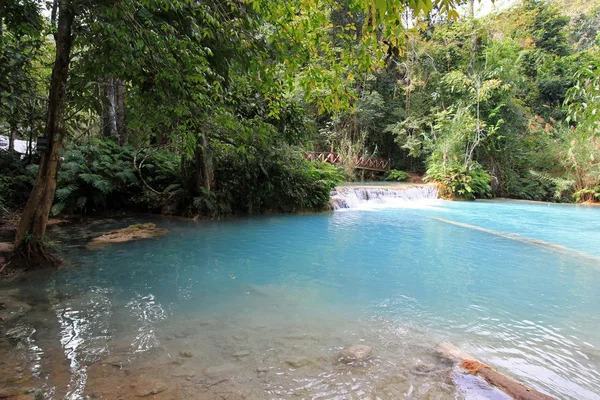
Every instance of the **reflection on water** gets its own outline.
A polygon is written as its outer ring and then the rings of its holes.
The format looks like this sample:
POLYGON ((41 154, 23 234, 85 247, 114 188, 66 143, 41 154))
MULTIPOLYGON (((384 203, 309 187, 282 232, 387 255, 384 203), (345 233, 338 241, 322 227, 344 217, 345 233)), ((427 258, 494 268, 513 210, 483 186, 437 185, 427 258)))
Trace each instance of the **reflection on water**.
POLYGON ((71 399, 84 399, 84 392, 86 387, 88 366, 99 360, 100 356, 108 350, 108 341, 112 338, 109 325, 112 312, 112 304, 103 290, 94 290, 75 298, 62 301, 54 308, 60 328, 60 343, 69 362, 69 369, 71 376, 68 386, 66 398, 71 399))
POLYGON ((156 303, 155 298, 152 294, 144 296, 138 296, 127 303, 126 307, 130 312, 130 316, 128 320, 139 323, 138 333, 131 344, 134 352, 145 351, 157 346, 161 343, 157 339, 155 330, 157 323, 165 319, 167 316, 161 305, 156 303))
POLYGON ((17 348, 23 355, 24 361, 29 367, 30 371, 34 376, 39 377, 41 373, 41 361, 44 353, 42 349, 36 344, 34 336, 36 332, 35 328, 29 325, 22 323, 18 323, 17 325, 6 330, 6 336, 8 337, 17 343, 17 348))
MULTIPOLYGON (((399 399, 506 398, 477 379, 461 374, 433 353, 436 343, 450 341, 484 361, 542 391, 567 399, 600 399, 600 383, 600 269, 594 260, 598 250, 584 240, 571 247, 577 236, 556 213, 564 213, 588 235, 596 235, 593 226, 600 226, 600 209, 555 208, 517 203, 436 203, 434 207, 415 207, 364 212, 355 210, 323 215, 273 216, 198 223, 157 218, 156 223, 172 231, 165 237, 93 250, 67 246, 64 257, 73 264, 29 284, 27 290, 43 293, 51 305, 49 312, 30 313, 5 332, 41 383, 57 390, 47 398, 83 399, 91 395, 104 398, 132 398, 145 395, 163 399, 359 398, 399 399), (337 353, 351 344, 365 344, 373 348, 372 358, 352 366, 338 361, 337 353), (574 257, 572 253, 488 232, 507 233, 563 246, 591 257, 574 257), (534 215, 544 215, 543 231, 521 226, 516 218, 529 223, 534 215), (62 358, 67 373, 59 373, 62 358)), ((139 221, 130 219, 84 227, 87 232, 77 232, 77 227, 65 228, 64 237, 87 235, 139 221)))

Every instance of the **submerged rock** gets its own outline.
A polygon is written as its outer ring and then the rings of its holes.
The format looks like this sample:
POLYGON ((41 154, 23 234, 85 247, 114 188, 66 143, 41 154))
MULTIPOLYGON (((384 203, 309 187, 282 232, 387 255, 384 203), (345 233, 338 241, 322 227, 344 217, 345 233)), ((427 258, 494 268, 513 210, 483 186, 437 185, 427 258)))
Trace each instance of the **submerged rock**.
POLYGON ((32 307, 28 304, 20 300, 19 296, 19 289, 12 289, 10 290, 6 290, 0 291, 0 323, 12 321, 19 318, 24 315, 30 311, 32 307))
POLYGON ((19 396, 23 394, 23 390, 19 388, 0 388, 0 399, 11 398, 13 398, 19 396))
POLYGON ((238 368, 236 365, 228 363, 229 364, 224 364, 207 368, 203 371, 206 376, 212 379, 223 378, 228 378, 234 375, 238 368))
POLYGON ((180 357, 188 358, 192 358, 193 357, 193 353, 188 351, 180 351, 179 354, 180 357))
POLYGON ((117 368, 122 369, 123 367, 127 362, 123 361, 124 360, 120 357, 114 356, 110 356, 101 361, 102 365, 103 364, 112 366, 117 368))
POLYGON ((147 397, 155 395, 163 392, 167 390, 167 386, 164 384, 159 382, 155 382, 155 383, 139 385, 142 386, 136 392, 136 397, 147 397))
POLYGON ((347 364, 355 362, 359 362, 364 361, 370 357, 372 353, 372 347, 365 345, 352 345, 342 350, 338 355, 338 360, 343 363, 347 364))
POLYGON ((239 351, 232 354, 233 356, 234 357, 239 358, 247 356, 250 354, 250 351, 246 350, 241 350, 243 351, 239 351))
POLYGON ((306 357, 301 356, 299 357, 294 357, 286 360, 285 362, 289 365, 294 368, 299 368, 309 364, 310 363, 310 359, 306 357))
POLYGON ((154 223, 146 223, 144 224, 138 224, 132 225, 126 228, 108 232, 100 236, 93 239, 88 243, 87 247, 92 249, 101 248, 109 244, 118 243, 161 236, 169 232, 168 229, 161 228, 157 228, 154 223))
POLYGON ((428 375, 432 373, 437 372, 436 370, 436 366, 434 364, 426 363, 418 363, 413 370, 411 370, 412 373, 418 375, 428 375))

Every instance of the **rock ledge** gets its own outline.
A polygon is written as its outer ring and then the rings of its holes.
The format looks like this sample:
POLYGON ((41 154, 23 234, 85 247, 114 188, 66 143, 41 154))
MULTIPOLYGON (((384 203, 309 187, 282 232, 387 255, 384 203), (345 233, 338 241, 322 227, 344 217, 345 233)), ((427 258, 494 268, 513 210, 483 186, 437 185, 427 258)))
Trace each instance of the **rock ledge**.
POLYGON ((168 229, 159 228, 158 229, 154 223, 146 223, 142 224, 137 224, 121 229, 105 233, 102 235, 93 239, 88 243, 87 248, 94 249, 101 248, 113 243, 121 243, 136 240, 144 239, 161 236, 169 232, 168 229))

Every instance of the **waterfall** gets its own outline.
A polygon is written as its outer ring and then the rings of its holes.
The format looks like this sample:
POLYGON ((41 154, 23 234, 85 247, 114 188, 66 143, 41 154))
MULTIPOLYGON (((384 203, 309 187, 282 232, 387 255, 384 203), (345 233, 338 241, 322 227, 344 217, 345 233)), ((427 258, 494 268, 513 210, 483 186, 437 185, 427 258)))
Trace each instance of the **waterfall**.
POLYGON ((355 209, 394 208, 400 208, 426 206, 435 203, 438 199, 438 189, 434 186, 425 185, 421 186, 411 186, 406 188, 356 187, 337 187, 331 194, 331 203, 334 210, 355 209))

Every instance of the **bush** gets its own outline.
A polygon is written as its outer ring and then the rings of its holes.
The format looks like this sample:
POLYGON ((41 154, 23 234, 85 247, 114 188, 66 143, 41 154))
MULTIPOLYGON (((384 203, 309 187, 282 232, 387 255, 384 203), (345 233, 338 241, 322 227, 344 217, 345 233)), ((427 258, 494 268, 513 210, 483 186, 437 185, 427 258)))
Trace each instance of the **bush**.
POLYGON ((463 166, 453 166, 449 167, 444 171, 441 165, 435 164, 428 169, 425 180, 437 183, 440 189, 440 196, 454 199, 473 200, 477 198, 489 198, 493 197, 493 191, 490 182, 490 175, 482 168, 478 165, 474 165, 469 169, 463 166))
POLYGON ((140 182, 133 167, 133 150, 129 147, 121 147, 111 141, 95 141, 80 145, 72 144, 66 149, 59 171, 57 181, 57 188, 51 214, 56 215, 63 212, 78 212, 83 214, 108 209, 120 208, 126 205, 132 197, 140 192, 140 182))
POLYGON ((26 166, 18 153, 0 150, 0 212, 5 212, 10 209, 22 207, 27 200, 35 178, 35 169, 33 165, 29 167, 26 166))
MULTIPOLYGON (((88 214, 101 211, 127 209, 165 211, 165 205, 170 213, 183 213, 213 217, 235 213, 292 212, 307 210, 320 210, 327 207, 331 190, 339 183, 344 181, 343 173, 338 167, 325 163, 312 163, 305 160, 295 148, 283 145, 279 148, 258 149, 251 147, 222 148, 214 153, 214 187, 210 191, 204 188, 194 189, 183 185, 181 174, 181 157, 168 151, 140 152, 137 156, 138 166, 134 166, 135 150, 127 145, 122 147, 111 141, 101 140, 92 140, 83 144, 72 144, 66 148, 59 170, 55 198, 51 214, 74 213, 88 214), (140 173, 137 169, 141 159, 145 159, 140 173)), ((32 165, 30 170, 25 169, 18 156, 0 154, 0 163, 3 173, 0 177, 0 206, 12 205, 21 206, 26 202, 38 165, 32 165)))
POLYGON ((328 205, 331 189, 344 180, 342 172, 337 167, 324 163, 312 163, 304 160, 296 149, 289 147, 282 147, 276 150, 260 150, 249 148, 239 150, 235 149, 217 154, 214 161, 215 169, 215 186, 212 192, 206 192, 199 198, 195 198, 192 212, 212 216, 230 213, 260 213, 268 211, 277 212, 293 212, 325 209, 328 205))
POLYGON ((409 176, 406 172, 394 169, 394 170, 387 171, 384 175, 384 179, 387 181, 395 181, 399 182, 408 180, 409 176))
MULTIPOLYGON (((57 187, 54 204, 51 211, 52 215, 67 212, 86 214, 105 210, 126 209, 148 210, 160 206, 160 199, 144 185, 134 166, 134 149, 129 146, 121 146, 109 140, 93 140, 82 145, 72 144, 66 149, 58 174, 57 187)), ((179 182, 179 156, 166 151, 158 151, 147 157, 141 169, 143 178, 147 185, 160 192, 170 188, 179 182)), ((147 153, 141 152, 138 156, 138 163, 147 153)))

